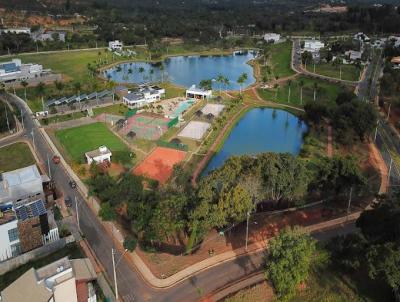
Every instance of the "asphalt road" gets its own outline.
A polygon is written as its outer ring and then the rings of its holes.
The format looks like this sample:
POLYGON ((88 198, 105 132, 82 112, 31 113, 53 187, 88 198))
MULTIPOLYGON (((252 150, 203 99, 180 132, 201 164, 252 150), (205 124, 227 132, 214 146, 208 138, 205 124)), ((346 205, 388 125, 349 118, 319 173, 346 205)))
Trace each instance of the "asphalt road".
MULTIPOLYGON (((152 288, 143 280, 138 272, 132 270, 124 258, 121 259, 117 267, 117 275, 119 292, 124 301, 196 301, 203 295, 205 295, 259 270, 262 269, 263 253, 258 253, 248 256, 243 256, 203 271, 171 288, 161 290, 152 288)), ((81 195, 75 190, 70 188, 69 183, 69 178, 66 173, 61 167, 50 163, 51 176, 58 188, 64 191, 64 194, 73 198, 76 196, 79 204, 80 224, 81 230, 93 250, 105 269, 109 282, 113 282, 111 251, 113 247, 113 242, 102 225, 84 201, 81 195)), ((19 136, 24 136, 33 142, 32 133, 34 138, 34 145, 39 156, 45 161, 47 156, 52 157, 52 152, 46 142, 37 129, 32 116, 25 112, 24 117, 25 131, 19 136)), ((353 224, 348 224, 329 230, 317 233, 314 236, 319 240, 326 240, 340 233, 348 233, 354 231, 355 228, 353 224)), ((20 100, 13 97, 9 100, 24 110, 25 104, 21 104, 20 100)), ((10 140, 3 141, 0 145, 1 146, 16 140, 19 137, 15 137, 10 140)), ((121 256, 117 253, 116 260, 118 262, 121 256)))

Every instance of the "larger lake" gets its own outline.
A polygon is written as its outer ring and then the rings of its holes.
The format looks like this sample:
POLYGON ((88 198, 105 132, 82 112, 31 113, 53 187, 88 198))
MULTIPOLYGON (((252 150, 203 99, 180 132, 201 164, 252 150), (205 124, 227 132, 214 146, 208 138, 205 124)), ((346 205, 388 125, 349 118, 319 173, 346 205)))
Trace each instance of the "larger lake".
POLYGON ((236 155, 254 155, 265 152, 287 152, 296 155, 300 152, 303 142, 303 136, 308 130, 307 125, 296 116, 286 111, 266 108, 257 108, 249 110, 240 121, 235 126, 226 140, 222 148, 210 161, 201 175, 206 175, 211 171, 221 166, 230 157, 236 155))
POLYGON ((213 89, 218 89, 239 90, 240 87, 237 80, 242 73, 246 73, 248 77, 243 87, 248 86, 256 82, 253 73, 253 68, 247 63, 257 55, 254 51, 246 51, 242 52, 237 52, 231 55, 211 56, 179 56, 167 58, 163 63, 164 69, 162 73, 160 69, 160 63, 150 63, 142 62, 122 63, 102 72, 105 77, 110 76, 113 81, 123 83, 134 83, 138 84, 146 82, 155 82, 168 81, 180 86, 189 87, 194 84, 197 85, 204 79, 216 79, 218 75, 222 75, 229 79, 229 86, 221 85, 215 82, 213 84, 213 89))

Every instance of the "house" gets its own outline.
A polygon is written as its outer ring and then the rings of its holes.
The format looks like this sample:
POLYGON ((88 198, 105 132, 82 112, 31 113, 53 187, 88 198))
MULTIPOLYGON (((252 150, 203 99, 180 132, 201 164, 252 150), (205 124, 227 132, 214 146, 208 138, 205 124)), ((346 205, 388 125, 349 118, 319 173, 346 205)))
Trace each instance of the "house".
POLYGON ((109 51, 122 51, 123 45, 123 43, 121 41, 117 40, 113 41, 110 41, 109 44, 109 48, 108 46, 109 51))
POLYGON ((94 161, 97 165, 106 161, 111 162, 111 160, 112 152, 105 146, 100 146, 98 149, 88 152, 85 153, 85 155, 87 162, 89 165, 93 163, 94 161))
POLYGON ((5 28, 0 30, 1 33, 7 33, 22 34, 26 34, 30 35, 31 33, 31 32, 30 28, 26 27, 23 27, 19 28, 5 28))
POLYGON ((400 56, 396 57, 393 57, 391 60, 392 65, 393 63, 393 69, 400 69, 400 56))
POLYGON ((371 41, 369 37, 365 34, 361 32, 359 32, 354 35, 353 39, 358 41, 362 43, 369 43, 371 41))
POLYGON ((165 95, 165 89, 157 86, 140 85, 136 91, 130 92, 125 96, 123 96, 123 103, 127 105, 129 109, 139 108, 144 106, 150 103, 158 101, 165 95))
POLYGON ((319 60, 320 58, 320 50, 325 47, 325 44, 323 42, 316 40, 306 40, 304 43, 304 47, 302 51, 303 52, 309 52, 312 54, 313 60, 319 60))
POLYGON ((66 32, 62 31, 40 31, 35 34, 32 34, 32 39, 35 41, 43 41, 41 42, 48 41, 53 41, 57 40, 60 41, 65 42, 66 36, 66 32))
POLYGON ((279 42, 280 38, 281 40, 281 35, 276 33, 267 33, 265 34, 264 35, 264 40, 268 42, 272 42, 275 43, 279 42))
POLYGON ((189 89, 186 90, 186 96, 187 98, 200 99, 208 99, 212 97, 212 90, 206 90, 196 87, 196 85, 192 85, 189 89))
POLYGON ((32 301, 39 302, 76 302, 80 301, 95 302, 97 301, 94 285, 97 276, 92 264, 88 258, 76 259, 71 259, 64 257, 39 269, 31 268, 1 292, 1 302, 8 302, 32 301))
POLYGON ((32 78, 36 77, 42 74, 43 70, 43 66, 38 64, 22 64, 21 59, 12 59, 11 61, 0 63, 0 82, 6 82, 26 80, 32 78))
POLYGON ((346 51, 345 54, 349 59, 349 60, 353 62, 357 60, 361 60, 362 56, 362 52, 360 51, 348 50, 350 51, 346 51))

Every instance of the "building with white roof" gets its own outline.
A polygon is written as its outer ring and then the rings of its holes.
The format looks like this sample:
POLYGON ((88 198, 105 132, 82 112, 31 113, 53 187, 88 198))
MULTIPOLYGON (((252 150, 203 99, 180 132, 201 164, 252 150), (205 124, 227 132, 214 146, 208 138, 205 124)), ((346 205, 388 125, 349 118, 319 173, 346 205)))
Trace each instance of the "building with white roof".
POLYGON ((318 40, 308 40, 304 41, 304 51, 308 51, 312 52, 315 51, 319 51, 326 46, 325 45, 323 42, 322 42, 318 40))
POLYGON ((281 35, 277 33, 267 33, 265 34, 264 35, 264 40, 268 42, 270 42, 272 41, 274 43, 280 42, 278 41, 281 39, 281 35))
POLYGON ((89 165, 93 163, 94 161, 97 165, 98 164, 108 161, 109 162, 111 162, 112 152, 105 146, 100 146, 98 149, 88 152, 85 153, 85 155, 87 162, 89 165))
POLYGON ((97 278, 96 273, 92 264, 88 258, 76 259, 70 259, 65 257, 38 269, 31 268, 20 277, 12 283, 1 292, 1 302, 14 302, 27 301, 27 293, 29 297, 28 301, 43 302, 76 302, 81 301, 96 302, 97 299, 93 283, 97 278))
POLYGON ((212 97, 212 90, 206 90, 196 87, 196 85, 192 85, 189 89, 186 90, 186 96, 187 98, 200 99, 208 99, 212 97))
POLYGON ((27 80, 28 79, 33 78, 41 74, 43 70, 43 66, 39 64, 22 64, 21 59, 12 59, 11 61, 0 63, 0 82, 7 82, 27 80))
POLYGON ((111 51, 122 51, 123 45, 123 43, 121 41, 117 40, 113 41, 110 41, 109 43, 109 47, 107 48, 111 51))
POLYGON ((157 86, 153 86, 141 85, 137 91, 129 92, 127 95, 123 96, 123 103, 131 109, 135 108, 139 108, 151 103, 158 101, 165 95, 165 89, 157 86))
POLYGON ((0 30, 1 33, 6 33, 23 34, 31 34, 31 29, 27 27, 20 27, 18 28, 5 28, 0 30))

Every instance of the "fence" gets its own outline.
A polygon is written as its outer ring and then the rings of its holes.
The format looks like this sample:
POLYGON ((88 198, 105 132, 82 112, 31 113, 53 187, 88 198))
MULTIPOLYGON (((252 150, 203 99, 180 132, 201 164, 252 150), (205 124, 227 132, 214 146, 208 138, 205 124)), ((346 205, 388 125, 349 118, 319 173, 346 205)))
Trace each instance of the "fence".
POLYGON ((179 117, 175 117, 175 118, 168 122, 167 127, 170 128, 176 125, 179 121, 179 117))

